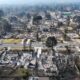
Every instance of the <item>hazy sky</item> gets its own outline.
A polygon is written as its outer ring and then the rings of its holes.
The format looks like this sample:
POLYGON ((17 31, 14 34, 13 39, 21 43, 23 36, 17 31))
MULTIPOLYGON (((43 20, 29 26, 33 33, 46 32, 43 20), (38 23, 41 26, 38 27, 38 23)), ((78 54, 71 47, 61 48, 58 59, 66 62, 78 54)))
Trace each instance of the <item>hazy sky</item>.
POLYGON ((58 2, 60 3, 73 2, 80 2, 80 0, 0 0, 0 4, 31 4, 44 3, 49 3, 56 2, 54 3, 58 2))

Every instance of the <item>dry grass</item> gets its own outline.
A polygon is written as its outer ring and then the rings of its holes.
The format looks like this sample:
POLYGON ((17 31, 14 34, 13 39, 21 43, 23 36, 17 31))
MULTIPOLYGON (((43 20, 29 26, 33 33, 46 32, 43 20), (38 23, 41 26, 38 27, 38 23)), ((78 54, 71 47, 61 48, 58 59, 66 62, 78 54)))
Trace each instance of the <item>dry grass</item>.
POLYGON ((0 43, 1 42, 4 44, 12 44, 16 43, 16 44, 21 42, 23 40, 21 39, 0 39, 0 43))

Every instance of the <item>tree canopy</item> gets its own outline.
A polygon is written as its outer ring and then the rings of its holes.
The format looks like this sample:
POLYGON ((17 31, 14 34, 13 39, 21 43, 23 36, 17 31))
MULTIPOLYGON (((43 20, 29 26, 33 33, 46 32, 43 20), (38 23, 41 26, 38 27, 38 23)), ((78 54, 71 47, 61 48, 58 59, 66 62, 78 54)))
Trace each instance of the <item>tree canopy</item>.
POLYGON ((52 37, 48 37, 46 43, 47 48, 48 47, 52 47, 57 45, 57 41, 55 37, 53 35, 52 37))
POLYGON ((42 16, 34 16, 33 21, 42 20, 42 16))

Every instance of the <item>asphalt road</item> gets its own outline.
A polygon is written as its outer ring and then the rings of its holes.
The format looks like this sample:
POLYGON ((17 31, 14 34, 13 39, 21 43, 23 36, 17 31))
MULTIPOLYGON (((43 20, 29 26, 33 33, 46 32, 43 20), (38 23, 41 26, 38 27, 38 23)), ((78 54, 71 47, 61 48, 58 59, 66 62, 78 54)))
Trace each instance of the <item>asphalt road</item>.
MULTIPOLYGON (((0 49, 4 48, 5 47, 11 48, 12 49, 16 49, 23 48, 23 44, 0 44, 0 49)), ((78 44, 71 42, 67 42, 69 43, 59 43, 58 42, 57 47, 60 46, 72 45, 73 47, 73 45, 78 46, 80 45, 80 44, 78 44)), ((45 45, 41 43, 34 42, 33 44, 32 42, 32 47, 45 47, 45 45)), ((26 47, 28 47, 30 46, 26 44, 26 47)))

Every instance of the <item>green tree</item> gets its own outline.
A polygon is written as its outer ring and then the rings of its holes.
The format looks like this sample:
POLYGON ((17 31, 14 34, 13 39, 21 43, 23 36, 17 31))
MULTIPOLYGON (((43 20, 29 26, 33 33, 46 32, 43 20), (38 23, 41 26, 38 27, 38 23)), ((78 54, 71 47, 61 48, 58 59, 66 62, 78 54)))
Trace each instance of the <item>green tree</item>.
POLYGON ((33 18, 33 24, 37 24, 35 25, 40 24, 38 23, 42 20, 42 16, 36 16, 36 14, 33 18))
POLYGON ((54 55, 55 53, 53 46, 56 46, 57 45, 57 41, 55 37, 53 35, 52 37, 48 37, 46 42, 46 46, 52 49, 53 53, 54 55))
POLYGON ((16 76, 20 76, 25 80, 29 77, 30 74, 28 70, 23 68, 22 66, 21 68, 19 68, 14 72, 16 76))
POLYGON ((68 30, 69 29, 65 29, 63 35, 63 37, 65 41, 69 40, 71 39, 67 36, 68 30))

